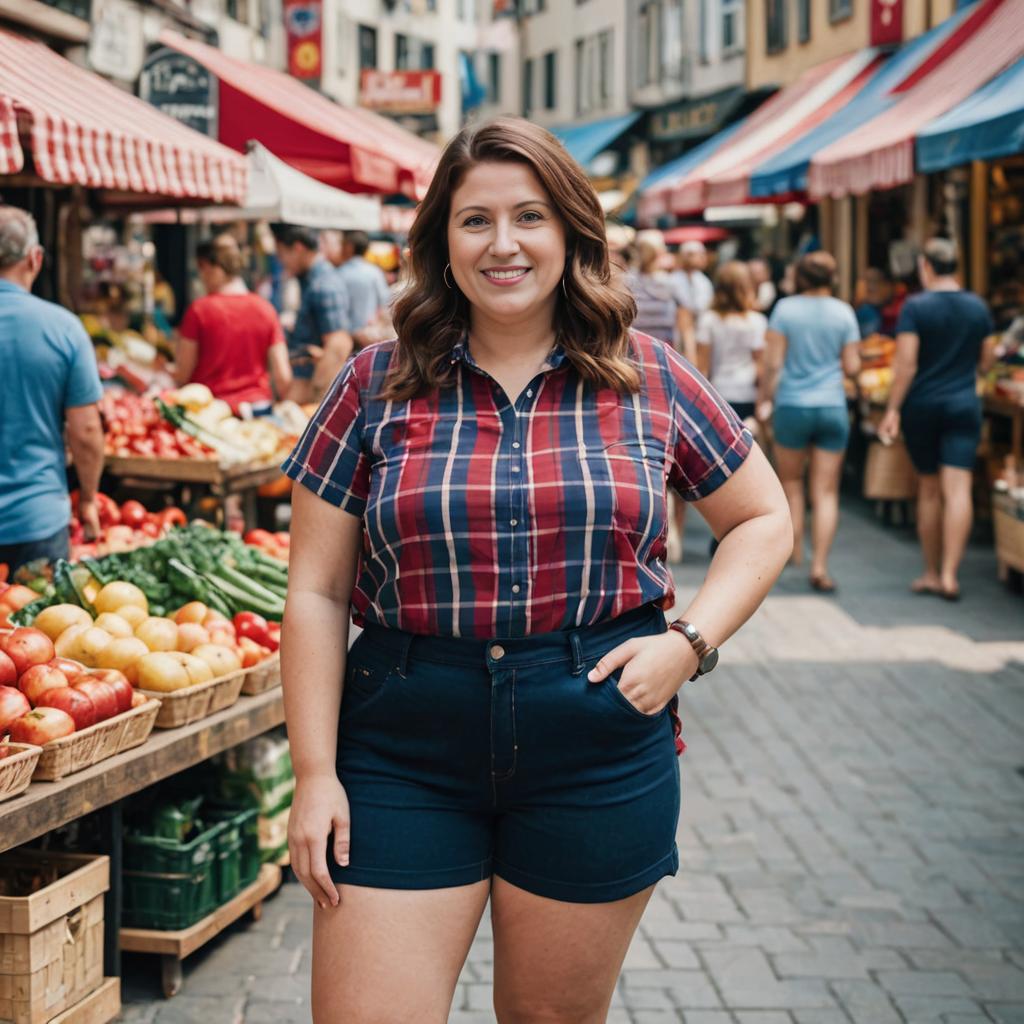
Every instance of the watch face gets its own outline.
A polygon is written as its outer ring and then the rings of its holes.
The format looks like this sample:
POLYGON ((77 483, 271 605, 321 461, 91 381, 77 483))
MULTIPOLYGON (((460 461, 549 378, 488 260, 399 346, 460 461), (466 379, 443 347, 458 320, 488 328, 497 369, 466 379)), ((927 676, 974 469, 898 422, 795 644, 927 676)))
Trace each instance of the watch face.
POLYGON ((719 652, 717 648, 711 648, 704 656, 701 660, 699 669, 701 674, 706 674, 710 672, 717 666, 719 659, 719 652))

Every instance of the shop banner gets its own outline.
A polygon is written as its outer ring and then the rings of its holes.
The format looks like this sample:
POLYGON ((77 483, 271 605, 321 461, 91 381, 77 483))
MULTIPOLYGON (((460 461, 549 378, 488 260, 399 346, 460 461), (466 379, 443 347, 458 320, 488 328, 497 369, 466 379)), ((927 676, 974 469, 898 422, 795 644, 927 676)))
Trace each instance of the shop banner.
POLYGON ((304 80, 319 80, 322 72, 322 0, 284 0, 283 12, 287 38, 288 70, 293 77, 304 80))
POLYGON ((146 61, 139 79, 139 96, 151 105, 202 134, 217 138, 219 96, 218 81, 206 68, 191 57, 169 48, 161 48, 153 53, 146 61))
POLYGON ((898 44, 903 41, 903 14, 904 0, 871 0, 871 23, 870 46, 884 46, 898 44))
POLYGON ((434 70, 384 72, 371 69, 364 69, 361 76, 360 91, 360 104, 366 108, 394 113, 428 113, 437 109, 441 100, 441 74, 434 70))

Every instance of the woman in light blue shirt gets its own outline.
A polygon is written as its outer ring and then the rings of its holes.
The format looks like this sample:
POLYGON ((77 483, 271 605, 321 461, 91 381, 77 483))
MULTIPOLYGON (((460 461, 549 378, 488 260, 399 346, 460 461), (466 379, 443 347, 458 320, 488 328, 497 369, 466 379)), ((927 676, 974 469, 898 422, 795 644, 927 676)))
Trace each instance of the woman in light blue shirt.
POLYGON ((853 308, 833 296, 837 264, 830 253, 819 251, 804 255, 796 266, 797 295, 779 301, 768 323, 766 371, 762 376, 759 400, 759 418, 773 420, 776 467, 789 501, 794 530, 793 564, 802 564, 805 511, 805 475, 809 464, 809 488, 812 512, 810 584, 821 593, 833 593, 837 586, 828 572, 828 558, 838 524, 838 494, 841 469, 850 431, 843 377, 856 375, 860 367, 859 351, 860 331, 853 308))

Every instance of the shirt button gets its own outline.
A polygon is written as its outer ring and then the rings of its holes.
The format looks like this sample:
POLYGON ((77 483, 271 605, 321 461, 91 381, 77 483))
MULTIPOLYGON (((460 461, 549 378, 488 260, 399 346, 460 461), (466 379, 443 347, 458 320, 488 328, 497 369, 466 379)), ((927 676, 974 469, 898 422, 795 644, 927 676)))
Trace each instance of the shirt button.
POLYGON ((521 447, 520 443, 516 441, 512 445, 513 449, 518 449, 521 447))
POLYGON ((511 468, 511 472, 516 473, 520 472, 520 467, 516 466, 512 466, 511 468))
POLYGON ((526 392, 527 397, 532 398, 534 394, 533 390, 529 388, 526 392))
POLYGON ((516 594, 520 593, 521 587, 517 584, 512 586, 512 592, 516 594))
POLYGON ((515 527, 518 525, 518 520, 514 518, 510 520, 510 526, 515 527))
POLYGON ((496 660, 500 660, 506 653, 503 647, 497 644, 491 646, 489 653, 492 659, 496 660))

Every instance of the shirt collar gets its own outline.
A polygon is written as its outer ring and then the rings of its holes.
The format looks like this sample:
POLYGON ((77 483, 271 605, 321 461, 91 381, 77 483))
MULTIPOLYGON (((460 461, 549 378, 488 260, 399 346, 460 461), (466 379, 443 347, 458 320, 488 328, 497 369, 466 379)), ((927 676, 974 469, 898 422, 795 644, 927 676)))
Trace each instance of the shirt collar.
MULTIPOLYGON (((479 366, 473 358, 468 345, 468 337, 464 337, 452 347, 450 361, 452 365, 460 361, 477 370, 479 366)), ((567 357, 563 346, 556 343, 546 359, 543 369, 548 370, 558 369, 565 364, 567 357)))
POLYGON ((26 293, 26 289, 15 283, 6 279, 0 279, 0 291, 19 292, 26 293))

